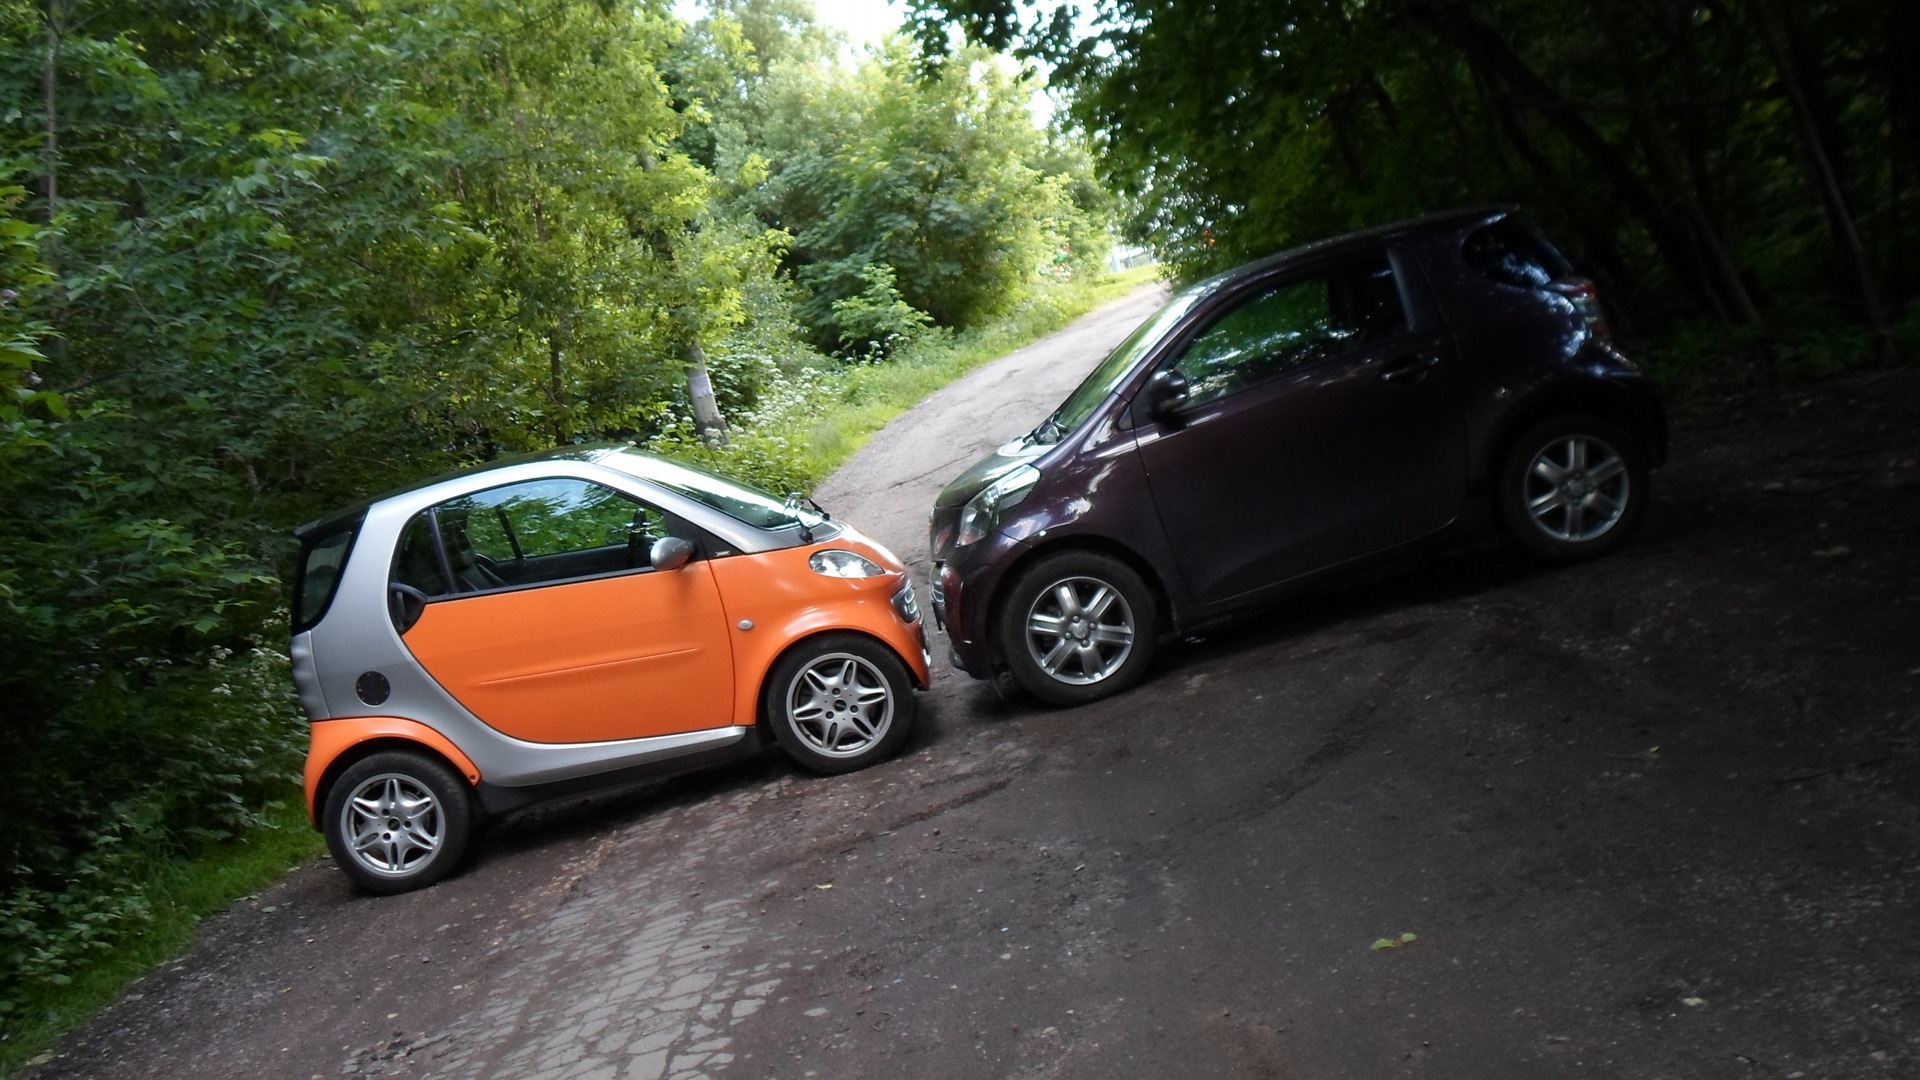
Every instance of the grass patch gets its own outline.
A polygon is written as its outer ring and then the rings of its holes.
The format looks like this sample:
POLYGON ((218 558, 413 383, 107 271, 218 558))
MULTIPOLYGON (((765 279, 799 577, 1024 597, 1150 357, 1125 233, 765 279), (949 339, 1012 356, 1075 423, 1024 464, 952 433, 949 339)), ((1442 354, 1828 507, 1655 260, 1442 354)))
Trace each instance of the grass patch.
POLYGON ((325 849, 323 839, 310 828, 298 796, 265 812, 272 827, 252 830, 243 837, 213 846, 193 859, 166 859, 153 865, 145 893, 152 916, 140 933, 117 941, 113 949, 75 971, 66 985, 35 984, 21 989, 0 1044, 0 1076, 37 1061, 41 1048, 119 997, 128 987, 191 944, 201 920, 275 881, 296 864, 314 858, 325 849))
POLYGON ((769 404, 734 428, 729 446, 717 450, 703 445, 688 426, 656 438, 648 446, 656 452, 695 462, 777 492, 812 490, 890 421, 936 391, 980 366, 1061 329, 1086 312, 1156 280, 1159 268, 1148 264, 1091 281, 1051 287, 999 322, 964 332, 930 331, 899 349, 892 358, 874 362, 847 362, 828 369, 815 369, 796 382, 769 390, 769 404))

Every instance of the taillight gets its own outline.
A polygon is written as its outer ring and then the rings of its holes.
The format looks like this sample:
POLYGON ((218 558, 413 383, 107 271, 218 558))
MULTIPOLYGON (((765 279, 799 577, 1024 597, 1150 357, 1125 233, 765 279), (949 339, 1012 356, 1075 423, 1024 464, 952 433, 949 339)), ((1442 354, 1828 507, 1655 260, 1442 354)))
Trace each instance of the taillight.
POLYGON ((1554 291, 1565 297, 1582 317, 1593 336, 1603 342, 1611 342, 1611 331, 1607 324, 1596 288, 1590 280, 1576 278, 1556 282, 1553 287, 1554 291))

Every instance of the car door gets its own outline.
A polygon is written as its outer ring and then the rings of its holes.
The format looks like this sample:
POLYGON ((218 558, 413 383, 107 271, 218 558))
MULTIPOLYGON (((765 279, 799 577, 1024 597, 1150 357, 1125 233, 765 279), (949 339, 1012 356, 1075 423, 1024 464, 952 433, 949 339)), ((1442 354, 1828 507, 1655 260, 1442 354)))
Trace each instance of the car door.
POLYGON ((672 532, 692 536, 691 528, 623 492, 581 479, 554 478, 503 486, 441 503, 414 518, 403 535, 393 571, 397 597, 422 596, 425 603, 396 604, 396 621, 413 656, 440 685, 485 723, 513 737, 547 744, 629 739, 720 727, 732 722, 732 656, 719 592, 707 562, 697 558, 675 570, 655 571, 647 557, 653 541, 672 532))
POLYGON ((1188 588, 1203 604, 1221 602, 1434 532, 1458 516, 1465 488, 1464 377, 1444 326, 1409 326, 1407 297, 1387 252, 1378 249, 1302 271, 1267 277, 1237 292, 1162 364, 1187 380, 1187 401, 1137 428, 1137 445, 1159 515, 1188 588))

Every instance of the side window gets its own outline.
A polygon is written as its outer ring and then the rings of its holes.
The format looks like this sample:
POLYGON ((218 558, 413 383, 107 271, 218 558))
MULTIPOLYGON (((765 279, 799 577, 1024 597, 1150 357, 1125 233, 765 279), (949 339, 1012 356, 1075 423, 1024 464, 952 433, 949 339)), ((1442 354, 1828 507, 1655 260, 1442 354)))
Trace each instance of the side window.
POLYGON ((1263 381, 1404 333, 1408 326, 1396 279, 1383 252, 1311 275, 1270 286, 1245 297, 1195 338, 1172 366, 1188 379, 1190 405, 1216 399, 1263 381))
POLYGON ((653 541, 674 533, 674 522, 663 512, 603 485, 574 479, 549 479, 505 486, 443 502, 416 517, 406 528, 396 561, 395 580, 419 588, 429 596, 486 591, 650 568, 649 555, 653 541))

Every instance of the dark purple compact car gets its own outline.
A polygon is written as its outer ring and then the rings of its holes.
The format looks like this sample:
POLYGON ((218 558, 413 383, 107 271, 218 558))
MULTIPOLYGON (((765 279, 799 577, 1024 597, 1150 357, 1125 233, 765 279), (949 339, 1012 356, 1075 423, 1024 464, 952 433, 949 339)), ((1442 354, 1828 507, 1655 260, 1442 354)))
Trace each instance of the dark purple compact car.
POLYGON ((951 640, 953 665, 981 678, 1009 670, 1035 695, 1058 704, 1091 701, 1137 682, 1160 638, 1267 601, 1497 528, 1521 549, 1548 563, 1567 563, 1616 550, 1638 525, 1650 494, 1649 471, 1665 461, 1668 438, 1664 409, 1637 367, 1612 345, 1594 290, 1529 220, 1508 207, 1431 217, 1305 246, 1238 268, 1180 291, 1115 350, 1033 431, 969 468, 938 496, 931 523, 934 613, 951 640))

